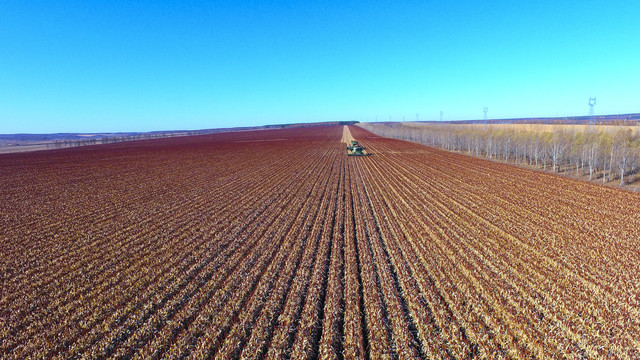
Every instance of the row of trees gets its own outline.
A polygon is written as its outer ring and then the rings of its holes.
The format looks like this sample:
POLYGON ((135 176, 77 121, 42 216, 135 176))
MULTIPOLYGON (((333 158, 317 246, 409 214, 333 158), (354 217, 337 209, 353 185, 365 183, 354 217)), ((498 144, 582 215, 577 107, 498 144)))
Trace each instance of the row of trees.
POLYGON ((545 126, 524 126, 440 124, 381 124, 361 123, 360 126, 378 135, 417 142, 434 147, 438 147, 451 151, 457 151, 498 160, 509 161, 555 172, 566 172, 574 171, 578 175, 588 175, 589 180, 601 178, 604 184, 608 181, 619 180, 620 187, 624 185, 631 175, 636 174, 640 166, 640 132, 629 127, 607 126, 581 126, 559 125, 551 127, 545 126))
POLYGON ((161 132, 141 133, 128 135, 93 137, 89 137, 82 139, 74 139, 56 140, 55 142, 47 144, 47 149, 58 149, 72 147, 93 145, 102 144, 107 144, 139 140, 164 138, 180 136, 189 136, 210 133, 214 131, 200 130, 195 131, 175 132, 161 132))

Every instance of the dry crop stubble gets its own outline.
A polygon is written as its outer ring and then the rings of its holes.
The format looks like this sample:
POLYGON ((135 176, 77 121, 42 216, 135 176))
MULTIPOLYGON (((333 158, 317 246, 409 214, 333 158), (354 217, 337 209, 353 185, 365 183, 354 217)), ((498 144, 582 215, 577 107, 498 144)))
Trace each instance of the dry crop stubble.
POLYGON ((4 358, 228 358, 484 358, 613 357, 630 359, 640 357, 640 272, 638 194, 598 186, 374 135, 357 127, 323 126, 319 127, 255 131, 140 141, 26 154, 0 155, 0 244, 2 277, 0 351, 4 358), (355 138, 374 155, 369 157, 347 157, 343 142, 355 138))

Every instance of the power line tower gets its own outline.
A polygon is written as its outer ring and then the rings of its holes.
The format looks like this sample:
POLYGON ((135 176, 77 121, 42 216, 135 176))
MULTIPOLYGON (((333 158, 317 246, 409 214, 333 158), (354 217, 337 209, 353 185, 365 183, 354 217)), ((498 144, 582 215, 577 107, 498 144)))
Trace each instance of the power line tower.
POLYGON ((589 101, 589 124, 592 125, 595 123, 594 108, 594 107, 596 103, 596 97, 591 98, 590 96, 589 101))
POLYGON ((488 107, 484 107, 483 112, 484 110, 484 119, 486 122, 487 118, 488 107))
POLYGON ((589 116, 593 117, 594 115, 594 107, 596 104, 596 97, 591 98, 590 96, 589 101, 589 107, 590 105, 589 112, 589 116))
POLYGON ((440 119, 441 123, 443 120, 443 116, 444 112, 442 111, 440 111, 440 119))

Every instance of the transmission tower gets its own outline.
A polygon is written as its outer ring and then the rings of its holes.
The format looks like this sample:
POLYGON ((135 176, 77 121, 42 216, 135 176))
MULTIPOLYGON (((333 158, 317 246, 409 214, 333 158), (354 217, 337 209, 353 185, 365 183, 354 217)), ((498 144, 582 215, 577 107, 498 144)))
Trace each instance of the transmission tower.
POLYGON ((440 119, 441 123, 443 120, 443 116, 444 112, 442 111, 440 111, 440 119))
POLYGON ((487 117, 488 107, 484 107, 483 112, 484 110, 484 120, 487 120, 487 117))
POLYGON ((596 97, 591 98, 590 96, 589 101, 589 116, 593 117, 594 115, 594 107, 596 104, 596 97))

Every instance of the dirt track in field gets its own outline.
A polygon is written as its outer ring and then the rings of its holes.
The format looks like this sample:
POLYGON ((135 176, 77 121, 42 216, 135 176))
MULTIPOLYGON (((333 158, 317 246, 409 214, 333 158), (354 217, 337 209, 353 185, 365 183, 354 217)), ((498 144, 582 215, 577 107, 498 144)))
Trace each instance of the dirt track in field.
POLYGON ((356 139, 351 135, 351 133, 349 127, 345 125, 343 128, 343 130, 341 142, 343 143, 350 144, 351 141, 356 139))

